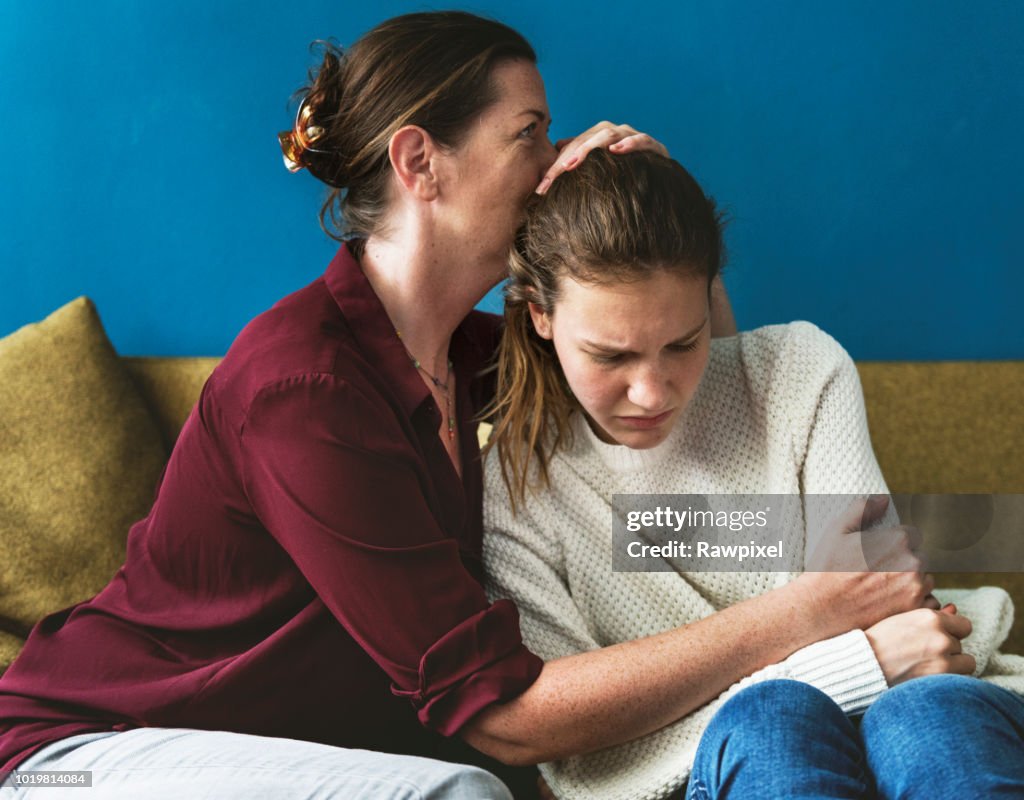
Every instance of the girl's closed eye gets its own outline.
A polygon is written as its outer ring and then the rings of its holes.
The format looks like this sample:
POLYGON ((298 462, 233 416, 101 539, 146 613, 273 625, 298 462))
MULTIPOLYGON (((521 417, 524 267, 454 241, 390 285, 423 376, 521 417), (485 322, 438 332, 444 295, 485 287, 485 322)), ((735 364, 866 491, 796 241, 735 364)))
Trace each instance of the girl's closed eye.
POLYGON ((699 339, 695 339, 688 343, 675 343, 667 346, 668 350, 673 353, 684 353, 696 351, 699 343, 699 339))
POLYGON ((612 365, 620 363, 624 360, 624 353, 599 353, 589 352, 588 355, 594 362, 600 365, 612 365))

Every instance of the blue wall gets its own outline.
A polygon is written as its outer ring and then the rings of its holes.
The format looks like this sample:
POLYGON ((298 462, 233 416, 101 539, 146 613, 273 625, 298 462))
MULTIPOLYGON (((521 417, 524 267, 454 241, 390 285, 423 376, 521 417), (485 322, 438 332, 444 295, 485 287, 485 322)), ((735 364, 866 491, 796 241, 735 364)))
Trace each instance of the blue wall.
MULTIPOLYGON (((805 317, 824 326, 859 359, 1024 358, 1024 326, 1020 322, 1024 240, 1024 3, 950 0, 777 0, 686 0, 672 3, 570 2, 478 2, 467 8, 500 17, 526 34, 539 51, 558 137, 576 133, 601 118, 624 121, 657 135, 731 213, 729 286, 742 327, 805 317)), ((0 336, 82 293, 95 299, 115 346, 125 354, 221 354, 248 319, 321 272, 334 247, 317 228, 320 188, 307 174, 289 175, 282 165, 274 134, 292 122, 286 101, 304 79, 310 40, 332 35, 345 44, 384 17, 432 6, 403 2, 347 3, 318 0, 180 0, 0 1, 0 276, 0 336)))

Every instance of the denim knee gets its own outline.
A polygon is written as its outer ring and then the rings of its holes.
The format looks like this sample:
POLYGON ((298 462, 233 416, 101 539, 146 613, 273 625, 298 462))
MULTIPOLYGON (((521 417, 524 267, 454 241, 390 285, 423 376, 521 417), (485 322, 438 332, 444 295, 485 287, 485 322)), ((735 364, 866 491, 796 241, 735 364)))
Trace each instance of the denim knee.
POLYGON ((915 702, 930 697, 941 697, 947 695, 953 700, 963 696, 983 697, 988 684, 970 676, 955 674, 935 674, 912 679, 892 687, 881 696, 880 701, 887 704, 894 698, 912 698, 915 702))
POLYGON ((871 785, 856 731, 842 710, 828 695, 809 684, 790 680, 773 680, 751 685, 730 698, 716 713, 702 736, 695 759, 689 797, 700 798, 724 796, 750 798, 801 797, 866 797, 871 785))
POLYGON ((989 702, 989 693, 995 688, 973 677, 951 674, 942 674, 916 678, 897 685, 886 691, 865 713, 861 730, 866 739, 876 735, 897 736, 904 732, 918 736, 922 731, 922 727, 929 728, 934 726, 948 728, 952 719, 961 719, 963 714, 986 709, 989 702))
POLYGON ((913 679, 890 689, 867 711, 861 726, 861 733, 868 759, 882 797, 967 797, 1024 796, 1024 700, 996 686, 972 677, 944 674, 913 679))
POLYGON ((795 716, 815 720, 823 720, 834 716, 843 717, 841 709, 828 695, 810 684, 788 679, 776 679, 758 683, 743 689, 727 701, 717 713, 713 721, 740 722, 752 731, 759 726, 770 725, 774 719, 784 718, 791 721, 795 716))
POLYGON ((761 749, 767 736, 781 734, 798 737, 827 725, 841 725, 847 722, 845 716, 836 703, 822 691, 806 683, 785 679, 777 679, 758 683, 745 688, 729 699, 715 715, 702 736, 702 741, 718 748, 728 742, 732 746, 742 746, 748 742, 757 750, 761 749))
POLYGON ((970 676, 943 674, 916 678, 890 688, 866 712, 860 729, 866 745, 894 745, 919 742, 925 736, 935 737, 932 741, 943 739, 953 733, 979 725, 990 726, 996 722, 1021 734, 1024 730, 1024 700, 1002 688, 970 676))

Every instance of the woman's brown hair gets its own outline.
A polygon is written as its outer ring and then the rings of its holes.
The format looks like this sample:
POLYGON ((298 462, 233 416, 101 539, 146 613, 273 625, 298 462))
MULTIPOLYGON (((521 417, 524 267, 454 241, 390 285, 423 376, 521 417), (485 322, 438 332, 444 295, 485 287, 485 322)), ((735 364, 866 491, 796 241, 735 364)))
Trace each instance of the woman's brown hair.
POLYGON ((534 303, 551 316, 558 302, 560 281, 568 277, 584 284, 640 280, 659 270, 707 278, 709 288, 724 262, 721 215, 690 174, 674 160, 649 152, 614 155, 595 149, 575 170, 559 175, 543 198, 537 198, 529 207, 510 254, 510 277, 505 289, 505 330, 498 354, 498 392, 489 412, 496 419, 489 449, 496 445, 502 473, 513 507, 524 501, 527 488, 547 485, 549 460, 558 447, 571 445, 570 413, 578 407, 560 367, 553 345, 535 332, 527 305, 534 303), (529 478, 534 459, 536 476, 529 478))
POLYGON ((464 12, 419 12, 389 19, 368 32, 346 50, 325 42, 322 64, 310 73, 294 131, 282 133, 282 145, 294 168, 304 167, 331 188, 320 212, 321 225, 331 238, 366 237, 378 229, 385 210, 387 184, 391 169, 388 151, 391 135, 408 124, 424 128, 441 146, 456 147, 474 119, 497 99, 491 72, 500 61, 519 59, 536 63, 535 51, 521 35, 504 24, 464 12))

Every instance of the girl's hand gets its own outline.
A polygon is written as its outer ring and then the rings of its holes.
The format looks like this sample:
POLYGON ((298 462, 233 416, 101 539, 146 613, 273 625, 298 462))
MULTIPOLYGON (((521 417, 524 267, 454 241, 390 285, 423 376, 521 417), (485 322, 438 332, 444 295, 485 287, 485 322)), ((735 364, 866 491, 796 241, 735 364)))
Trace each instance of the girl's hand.
POLYGON ((575 167, 585 158, 587 153, 596 148, 605 148, 617 154, 643 150, 648 150, 668 156, 668 152, 664 145, 646 134, 637 131, 629 125, 619 125, 603 121, 576 137, 559 140, 555 145, 560 152, 554 163, 550 167, 535 192, 543 195, 558 175, 575 167))
POLYGON ((957 614, 955 605, 949 604, 938 611, 922 608, 892 616, 872 626, 865 631, 888 683, 892 686, 907 680, 925 675, 951 673, 971 675, 977 666, 974 657, 962 652, 961 640, 970 634, 972 627, 968 618, 957 614))
POLYGON ((922 557, 917 551, 922 539, 916 530, 902 526, 883 529, 872 528, 884 518, 889 502, 886 496, 874 496, 856 501, 810 544, 804 572, 793 585, 807 591, 811 610, 827 636, 857 628, 865 629, 894 615, 923 608, 934 586, 934 580, 925 572, 922 557))

